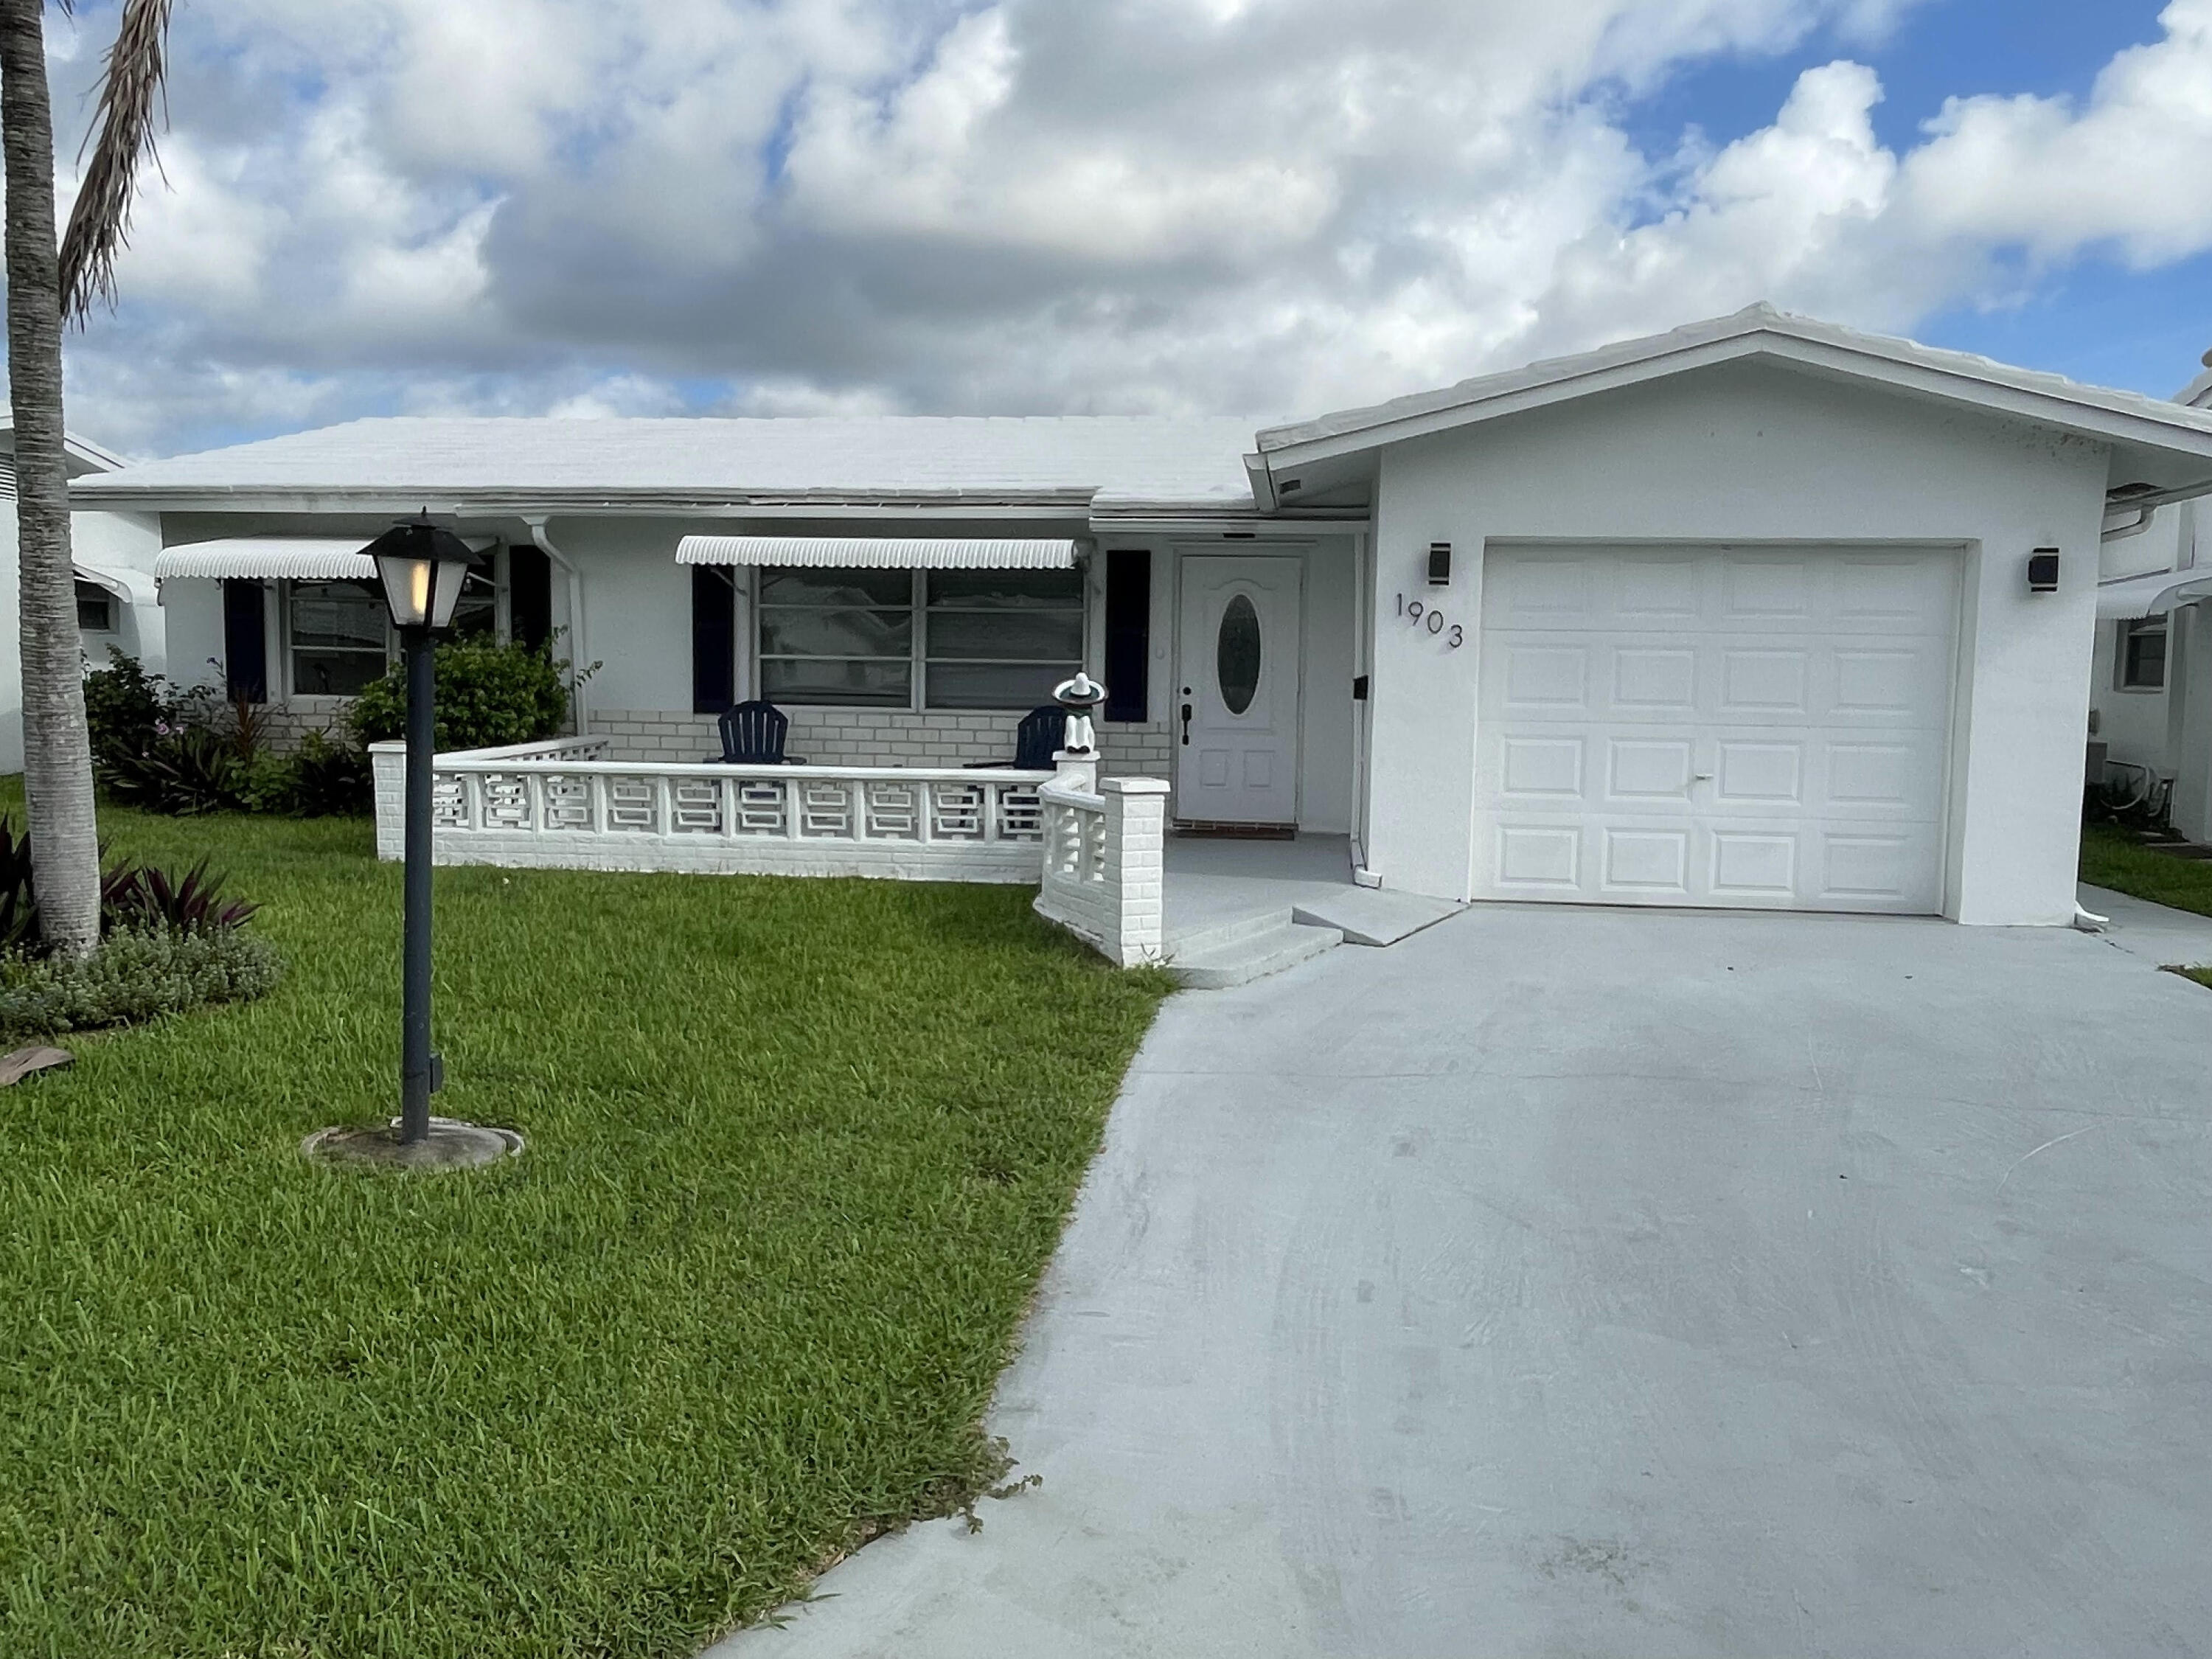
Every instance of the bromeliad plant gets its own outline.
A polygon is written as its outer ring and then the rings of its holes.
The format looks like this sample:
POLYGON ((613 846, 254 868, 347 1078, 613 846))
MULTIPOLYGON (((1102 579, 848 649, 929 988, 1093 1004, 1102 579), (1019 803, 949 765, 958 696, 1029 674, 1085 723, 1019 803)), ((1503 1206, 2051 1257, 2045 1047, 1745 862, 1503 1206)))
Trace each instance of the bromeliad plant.
MULTIPOLYGON (((243 926, 260 908, 257 902, 224 897, 225 875, 212 872, 204 856, 180 874, 123 859, 109 863, 105 842, 100 845, 102 935, 125 931, 157 930, 178 934, 234 930, 243 926)), ((33 865, 27 831, 18 834, 12 816, 0 812, 0 955, 34 953, 40 929, 32 883, 33 865)))
POLYGON ((224 877, 212 872, 204 857, 179 874, 124 859, 109 863, 101 847, 100 944, 92 956, 77 959, 49 955, 42 948, 27 833, 19 834, 11 816, 0 813, 0 1047, 31 1037, 129 1024, 204 1006, 259 996, 276 982, 283 963, 267 942, 242 930, 259 906, 223 896, 224 877))

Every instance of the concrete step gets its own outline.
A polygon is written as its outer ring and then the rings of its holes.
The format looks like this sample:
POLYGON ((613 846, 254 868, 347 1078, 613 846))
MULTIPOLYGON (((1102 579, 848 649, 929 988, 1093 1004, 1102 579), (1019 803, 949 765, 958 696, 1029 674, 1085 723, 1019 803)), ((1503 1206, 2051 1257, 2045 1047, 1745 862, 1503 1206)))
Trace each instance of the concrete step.
POLYGON ((1164 949, 1171 959, 1186 955, 1211 954, 1242 940, 1279 929, 1296 920, 1289 905, 1280 902, 1260 907, 1228 918, 1195 925, 1178 926, 1175 915, 1166 917, 1164 949))
POLYGON ((1344 941, 1339 930, 1291 921, 1278 915, 1272 927, 1245 933, 1224 941, 1215 940, 1197 951, 1179 945, 1170 958, 1170 969, 1184 986, 1192 988, 1228 988, 1278 973, 1336 947, 1344 941))

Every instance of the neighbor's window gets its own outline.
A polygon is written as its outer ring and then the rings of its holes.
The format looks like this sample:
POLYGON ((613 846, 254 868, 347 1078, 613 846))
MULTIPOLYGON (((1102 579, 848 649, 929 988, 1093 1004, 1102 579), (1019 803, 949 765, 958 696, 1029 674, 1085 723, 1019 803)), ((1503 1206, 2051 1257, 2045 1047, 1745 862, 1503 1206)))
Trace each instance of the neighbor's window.
POLYGON ((2167 620, 2162 617, 2123 623, 2118 651, 2118 684, 2121 689, 2139 690, 2163 689, 2165 684, 2167 641, 2167 620))
POLYGON ((917 571, 770 568, 760 573, 757 611, 760 696, 773 702, 908 709, 1024 711, 1049 701, 1053 686, 1074 673, 1082 659, 1085 612, 1081 575, 1077 571, 993 570, 917 571))
POLYGON ((98 632, 113 632, 115 628, 114 597, 106 589, 90 581, 78 580, 74 583, 77 624, 81 630, 98 632))
POLYGON ((925 707, 933 709, 1028 709, 1051 701, 1052 688, 1077 672, 1083 654, 1085 611, 1080 574, 1073 570, 977 570, 927 572, 925 707))
POLYGON ((301 696, 353 696, 384 674, 387 664, 387 614, 382 597, 371 584, 354 581, 294 582, 287 584, 285 620, 290 665, 290 691, 301 696))

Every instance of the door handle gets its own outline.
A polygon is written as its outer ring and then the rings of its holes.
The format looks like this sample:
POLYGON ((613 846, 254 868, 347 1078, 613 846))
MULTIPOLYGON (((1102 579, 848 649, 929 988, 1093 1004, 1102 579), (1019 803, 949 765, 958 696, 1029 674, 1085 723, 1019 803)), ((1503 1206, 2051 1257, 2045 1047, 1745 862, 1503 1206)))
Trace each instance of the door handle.
POLYGON ((1181 705, 1180 714, 1182 727, 1182 744, 1187 747, 1189 743, 1189 727, 1193 714, 1193 705, 1186 701, 1181 705))

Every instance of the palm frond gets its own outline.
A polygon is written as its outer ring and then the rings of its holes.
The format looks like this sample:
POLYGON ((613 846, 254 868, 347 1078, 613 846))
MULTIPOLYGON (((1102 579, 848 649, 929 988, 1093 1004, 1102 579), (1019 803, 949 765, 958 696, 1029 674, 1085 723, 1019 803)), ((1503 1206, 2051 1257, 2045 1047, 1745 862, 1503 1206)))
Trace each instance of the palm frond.
POLYGON ((124 0, 117 38, 109 49, 97 102, 97 138, 88 140, 92 156, 75 202, 58 258, 64 319, 82 324, 96 300, 117 301, 113 262, 126 241, 137 167, 153 151, 153 137, 165 73, 166 36, 173 0, 124 0))

